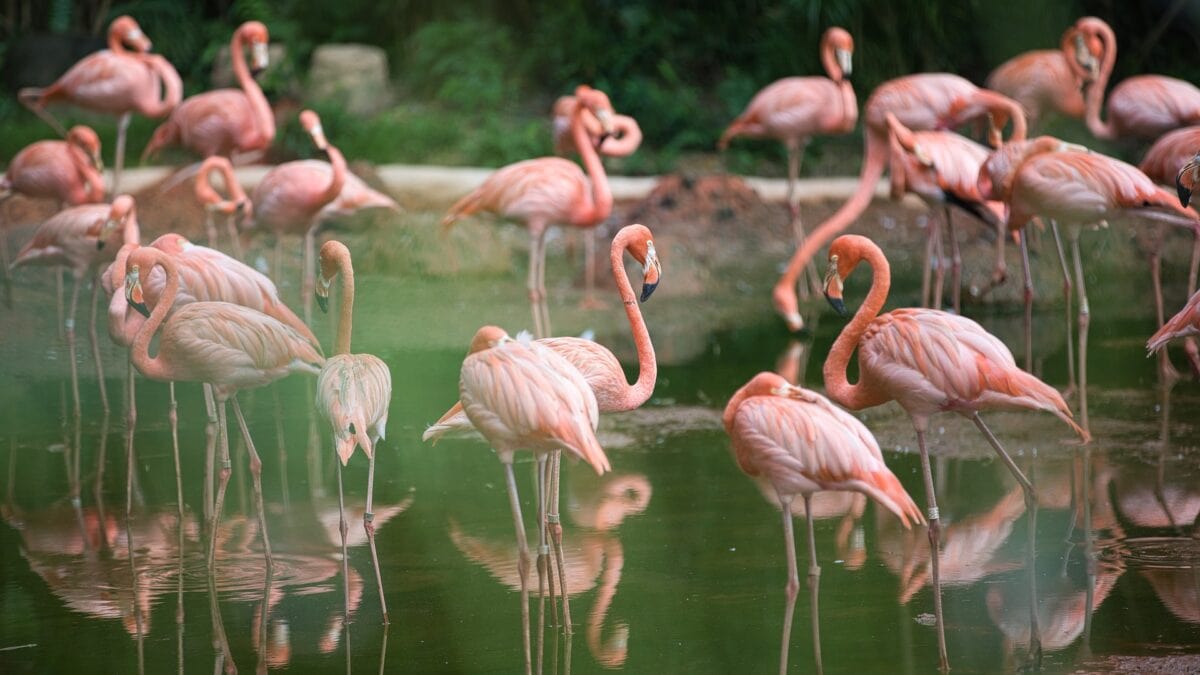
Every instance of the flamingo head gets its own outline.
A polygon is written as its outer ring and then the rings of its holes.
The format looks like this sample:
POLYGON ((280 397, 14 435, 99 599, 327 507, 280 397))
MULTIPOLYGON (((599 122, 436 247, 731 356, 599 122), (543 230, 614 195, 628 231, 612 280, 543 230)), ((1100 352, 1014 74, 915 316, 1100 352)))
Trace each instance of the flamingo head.
POLYGON ((348 248, 338 240, 329 240, 321 248, 319 254, 320 273, 317 282, 315 292, 320 309, 324 312, 328 312, 328 298, 332 282, 339 272, 343 265, 350 265, 350 254, 348 248))
POLYGON ((842 79, 849 79, 852 73, 852 58, 854 50, 854 42, 850 33, 839 27, 831 27, 824 32, 822 42, 832 48, 842 79))
POLYGON ((635 260, 642 265, 643 279, 643 284, 639 300, 644 302, 651 296, 658 286, 661 274, 661 263, 657 254, 653 240, 651 231, 643 225, 635 224, 624 228, 633 231, 634 239, 627 245, 627 249, 635 260))
POLYGON ((799 310, 795 290, 790 288, 790 284, 784 283, 775 285, 772 295, 773 304, 776 310, 783 318, 789 330, 794 333, 802 331, 804 327, 804 322, 799 310))
POLYGON ((489 349, 505 343, 515 341, 503 329, 493 325, 487 325, 478 329, 472 340, 468 353, 471 354, 489 349))
POLYGON ((613 133, 613 121, 614 111, 608 96, 604 92, 586 85, 580 85, 576 90, 575 97, 578 103, 592 112, 600 123, 602 131, 599 139, 600 143, 613 133))
POLYGON ((300 113, 299 118, 303 129, 308 133, 317 149, 323 152, 327 151, 328 147, 328 143, 319 116, 311 110, 305 110, 300 113))
POLYGON ((109 215, 100 227, 98 232, 93 233, 97 235, 97 250, 102 250, 105 246, 109 237, 113 231, 118 230, 124 231, 128 220, 133 217, 136 210, 136 206, 133 197, 127 194, 123 194, 116 197, 111 204, 109 215))
POLYGON ((89 158, 94 168, 98 171, 103 171, 103 165, 100 153, 101 147, 99 138, 95 131, 86 125, 76 125, 69 130, 66 139, 69 144, 82 150, 89 158))
POLYGON ((250 69, 252 76, 256 76, 268 67, 269 63, 268 47, 269 43, 269 31, 263 23, 256 21, 250 21, 243 23, 238 30, 242 40, 249 44, 251 58, 250 69))
POLYGON ((125 293, 127 304, 147 318, 150 316, 150 312, 145 303, 145 299, 142 287, 140 283, 140 264, 131 262, 126 272, 125 279, 125 293))
POLYGON ((1182 206, 1187 207, 1193 194, 1200 185, 1200 153, 1197 153, 1192 159, 1182 166, 1176 176, 1175 182, 1179 199, 1182 206))
POLYGON ((829 267, 825 277, 823 288, 825 297, 836 312, 841 316, 845 316, 847 312, 843 297, 844 280, 859 262, 858 252, 849 247, 837 247, 846 237, 840 237, 830 249, 829 258, 829 267))
POLYGON ((110 35, 115 35, 126 46, 133 51, 144 53, 151 51, 152 43, 142 30, 136 20, 127 15, 123 15, 113 21, 109 29, 110 35))
POLYGON ((1068 63, 1073 71, 1086 82, 1091 82, 1099 78, 1101 63, 1106 47, 1103 36, 1111 33, 1111 28, 1101 19, 1094 17, 1081 17, 1064 36, 1063 43, 1064 50, 1071 54, 1068 63))

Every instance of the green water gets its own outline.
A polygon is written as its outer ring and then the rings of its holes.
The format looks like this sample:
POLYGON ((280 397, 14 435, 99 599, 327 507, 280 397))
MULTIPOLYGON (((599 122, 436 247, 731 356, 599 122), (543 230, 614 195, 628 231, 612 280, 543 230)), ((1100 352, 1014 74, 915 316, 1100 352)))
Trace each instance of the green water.
MULTIPOLYGON (((488 321, 517 329, 528 323, 519 269, 487 280, 421 281, 362 274, 356 349, 379 354, 391 367, 395 387, 386 442, 379 447, 375 502, 378 547, 391 624, 385 631, 361 521, 368 472, 360 454, 345 469, 352 613, 348 638, 343 628, 336 472, 323 421, 310 440, 310 385, 298 376, 241 398, 259 451, 276 567, 267 580, 245 456, 236 446, 212 589, 206 572, 202 498, 204 415, 198 386, 178 386, 185 501, 182 559, 164 386, 139 380, 133 517, 126 522, 121 353, 105 344, 112 415, 103 419, 89 360, 81 358, 83 420, 62 423, 70 393, 44 275, 23 278, 0 337, 0 469, 7 472, 0 546, 0 672, 207 672, 223 666, 214 639, 214 601, 235 667, 325 672, 519 672, 523 665, 515 549, 501 466, 482 442, 461 440, 422 445, 419 433, 455 400, 458 366, 474 327, 488 321), (80 507, 72 507, 70 472, 78 447, 80 507)), ((784 609, 785 556, 779 514, 732 462, 718 416, 729 395, 757 371, 774 369, 790 340, 761 300, 770 274, 758 274, 751 287, 712 288, 706 303, 672 296, 669 258, 662 290, 645 308, 662 363, 655 395, 642 410, 603 418, 600 433, 615 471, 599 479, 579 465, 565 464, 562 495, 568 586, 576 631, 569 641, 547 627, 542 654, 544 672, 721 673, 777 671, 784 609), (713 303, 734 306, 716 317, 697 310, 713 303)), ((1200 385, 1186 380, 1164 394, 1142 346, 1154 317, 1142 267, 1135 279, 1094 274, 1091 376, 1093 445, 1071 445, 1065 427, 1049 415, 1006 413, 985 416, 1038 488, 1035 576, 1046 671, 1149 670, 1143 658, 1195 658, 1200 648, 1200 542, 1194 522, 1200 510, 1200 385)), ((968 421, 944 416, 933 424, 934 467, 944 526, 942 564, 949 653, 954 672, 1010 672, 1024 664, 1030 616, 1027 516, 1014 481, 968 421)), ((816 501, 821 643, 825 673, 932 673, 937 663, 926 537, 863 500, 831 492, 816 501)), ((895 405, 860 415, 880 440, 889 464, 919 503, 925 502, 911 425, 895 405)), ((1066 381, 1061 310, 1050 304, 1038 313, 1035 349, 1045 379, 1060 386, 1066 381)), ((796 520, 802 580, 791 639, 791 672, 813 672, 814 653, 805 570, 804 519, 796 520)), ((819 365, 843 322, 826 311, 801 346, 812 353, 806 383, 819 387, 819 365)), ((1020 344, 1019 308, 974 308, 971 313, 1015 348, 1020 344)), ((552 309, 558 330, 569 335, 593 324, 574 307, 578 292, 565 289, 552 309)), ((614 306, 597 334, 635 370, 631 347, 614 306)), ((532 539, 532 462, 524 456, 515 468, 532 539)), ((894 307, 915 294, 915 279, 899 277, 894 307)), ((851 305, 863 296, 862 273, 846 287, 851 305)))

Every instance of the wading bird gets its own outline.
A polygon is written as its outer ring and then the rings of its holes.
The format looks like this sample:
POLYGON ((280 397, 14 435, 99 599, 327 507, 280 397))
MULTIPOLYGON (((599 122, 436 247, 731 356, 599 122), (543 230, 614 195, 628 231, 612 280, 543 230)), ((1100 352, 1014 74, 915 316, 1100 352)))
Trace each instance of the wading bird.
POLYGON ((211 385, 217 400, 221 451, 221 471, 210 527, 208 565, 211 570, 214 563, 216 534, 230 472, 225 402, 231 398, 243 439, 248 449, 256 503, 268 566, 273 564, 261 489, 261 461, 251 438, 237 398, 238 390, 264 386, 295 372, 317 375, 324 361, 319 349, 297 330, 271 317, 243 306, 222 302, 193 302, 172 312, 173 305, 180 290, 180 272, 175 258, 153 247, 142 247, 130 253, 125 284, 126 299, 132 307, 147 317, 131 345, 131 358, 138 371, 151 380, 200 382, 211 385), (153 269, 160 266, 164 269, 166 278, 164 291, 153 311, 147 309, 142 282, 142 269, 149 278, 153 269), (149 343, 161 326, 157 356, 149 356, 149 343))
POLYGON ((1163 348, 1171 340, 1200 334, 1200 292, 1196 292, 1180 311, 1160 327, 1158 331, 1147 341, 1147 348, 1149 352, 1154 352, 1163 348))
MULTIPOLYGON (((527 582, 529 561, 524 528, 512 465, 515 450, 531 450, 537 458, 539 523, 544 520, 545 472, 547 456, 561 449, 586 462, 600 475, 610 470, 610 464, 595 436, 598 414, 596 398, 578 370, 548 347, 526 339, 514 340, 496 326, 483 326, 475 335, 461 371, 459 389, 464 411, 472 424, 492 446, 505 469, 508 495, 516 532, 521 582, 522 623, 526 674, 531 673, 529 616, 527 582)), ((540 529, 540 547, 546 547, 545 530, 540 529)))
POLYGON ((220 155, 238 163, 256 160, 275 138, 275 118, 270 106, 255 78, 269 63, 268 50, 269 34, 265 25, 257 21, 246 21, 234 32, 230 44, 230 56, 234 75, 240 88, 227 88, 204 92, 185 99, 156 130, 142 154, 142 162, 165 147, 178 144, 205 158, 220 155), (246 65, 245 50, 248 46, 251 54, 251 66, 246 65))
POLYGON ((1200 123, 1200 88, 1182 80, 1160 75, 1139 75, 1127 78, 1117 85, 1107 97, 1106 112, 1107 122, 1100 119, 1100 109, 1116 58, 1116 38, 1111 28, 1102 20, 1095 17, 1083 17, 1074 26, 1089 44, 1098 44, 1101 55, 1099 64, 1092 58, 1088 68, 1073 60, 1068 62, 1079 76, 1090 80, 1086 95, 1085 122, 1090 132, 1098 138, 1109 140, 1128 138, 1150 140, 1179 127, 1200 123))
MULTIPOLYGON (((636 382, 630 385, 617 358, 609 349, 591 340, 574 337, 541 338, 535 342, 549 348, 564 358, 581 373, 594 395, 601 413, 630 411, 638 408, 648 400, 654 389, 657 375, 656 357, 649 333, 624 266, 623 256, 626 251, 642 266, 643 282, 640 298, 643 302, 649 298, 660 282, 661 268, 650 230, 643 225, 636 224, 625 227, 615 236, 611 245, 610 258, 612 274, 626 313, 637 352, 639 369, 636 382)), ((554 453, 550 470, 549 533, 553 541, 560 579, 562 575, 562 530, 557 521, 559 497, 559 453, 554 453)), ((423 441, 436 440, 448 434, 460 433, 473 428, 460 403, 456 404, 424 432, 423 441)), ((568 600, 563 598, 564 625, 569 633, 571 624, 568 600)))
POLYGON ((1001 131, 1010 119, 1013 125, 1012 140, 1024 140, 1026 133, 1024 113, 1018 103, 1000 94, 979 88, 959 76, 945 73, 923 73, 896 78, 878 86, 864 105, 865 154, 857 188, 849 200, 815 230, 794 253, 786 270, 773 289, 773 304, 793 332, 801 329, 804 323, 799 314, 795 285, 802 270, 826 242, 830 241, 852 224, 868 206, 887 163, 889 151, 889 131, 886 114, 890 112, 906 127, 915 131, 953 128, 973 120, 986 117, 989 124, 988 141, 995 148, 1001 144, 1001 131))
POLYGON ((173 66, 162 56, 148 53, 152 45, 135 20, 128 16, 120 16, 111 23, 108 32, 108 49, 91 54, 77 63, 55 82, 44 88, 26 88, 17 93, 19 101, 44 120, 62 136, 67 136, 63 126, 45 110, 45 106, 56 103, 67 103, 92 111, 119 116, 112 191, 118 193, 124 161, 126 134, 133 112, 153 119, 170 113, 182 99, 182 81, 173 66))
POLYGON ((66 208, 39 225, 32 239, 18 254, 12 264, 13 268, 29 265, 62 267, 72 271, 74 282, 69 310, 64 322, 72 377, 74 415, 77 419, 81 413, 75 353, 75 318, 79 292, 85 278, 92 279, 92 310, 88 325, 103 410, 107 413, 109 409, 103 369, 96 330, 96 305, 100 288, 96 267, 112 260, 122 244, 137 244, 140 237, 134 200, 130 195, 120 195, 110 204, 87 204, 66 208), (97 236, 101 231, 108 236, 97 236))
POLYGON ((799 584, 792 521, 792 502, 798 494, 804 499, 810 558, 808 573, 815 657, 820 671, 821 654, 818 627, 818 601, 820 568, 816 558, 811 499, 815 492, 847 490, 864 493, 895 514, 906 527, 925 522, 918 507, 886 464, 875 438, 859 420, 836 407, 820 394, 792 385, 776 373, 760 372, 732 396, 723 413, 723 425, 732 442, 733 455, 740 469, 752 478, 764 478, 771 483, 782 512, 788 569, 787 598, 782 638, 780 672, 786 673, 792 620, 799 584))
POLYGON ((557 157, 546 157, 523 161, 501 168, 486 179, 483 184, 454 204, 442 220, 443 231, 459 219, 481 211, 525 222, 531 238, 528 286, 534 325, 538 337, 547 337, 551 331, 544 284, 545 234, 551 224, 565 224, 590 229, 605 221, 611 215, 613 199, 604 168, 589 135, 583 111, 590 112, 600 124, 604 135, 612 132, 613 110, 607 94, 582 84, 576 91, 577 107, 571 123, 571 132, 587 171, 586 175, 576 163, 557 157))
MULTIPOLYGON (((857 100, 849 79, 852 71, 853 37, 840 27, 830 27, 823 34, 820 45, 820 59, 827 76, 790 77, 777 80, 757 93, 740 116, 736 118, 722 134, 717 146, 723 153, 732 138, 739 136, 774 138, 785 144, 788 157, 788 185, 786 201, 791 218, 797 245, 803 244, 805 233, 800 217, 799 204, 793 199, 804 152, 811 137, 819 135, 842 135, 853 131, 858 118, 857 100)), ((813 291, 819 286, 819 275, 812 264, 806 266, 813 291)))
POLYGON ((1036 127, 1049 110, 1065 116, 1078 119, 1084 116, 1085 104, 1082 90, 1084 83, 1091 80, 1100 49, 1096 39, 1089 41, 1075 24, 1063 32, 1059 49, 1028 51, 1017 55, 1002 64, 990 73, 986 81, 987 88, 1010 97, 1022 105, 1030 129, 1036 127), (1071 66, 1072 62, 1084 70, 1083 74, 1071 66))
MULTIPOLYGON (((1017 367, 1007 347, 971 319, 932 309, 900 309, 881 315, 890 287, 890 266, 882 251, 869 238, 847 234, 834 241, 830 248, 825 294, 836 310, 846 312, 842 297, 843 282, 860 262, 866 261, 874 273, 867 299, 839 335, 824 364, 824 378, 830 398, 851 410, 861 410, 895 400, 908 413, 916 430, 926 491, 931 550, 937 552, 940 524, 925 438, 929 417, 938 412, 956 412, 973 421, 1022 486, 1030 516, 1030 547, 1034 541, 1036 500, 1032 486, 978 414, 984 409, 1038 409, 1056 415, 1086 441, 1089 437, 1085 429, 1076 424, 1062 396, 1055 389, 1017 367), (859 382, 850 385, 846 374, 850 359, 856 348, 859 352, 859 382)), ((941 669, 948 668, 941 604, 938 555, 931 556, 941 669)))
POLYGON ((244 219, 253 219, 252 204, 238 181, 231 162, 227 158, 220 156, 211 156, 204 160, 200 167, 194 190, 196 198, 204 207, 206 219, 205 226, 209 247, 215 248, 218 237, 214 216, 219 214, 225 217, 227 229, 234 258, 241 260, 243 256, 239 234, 239 223, 244 219), (220 172, 229 195, 227 199, 222 197, 211 185, 210 176, 213 171, 220 172))
MULTIPOLYGON (((338 456, 339 510, 343 571, 348 584, 347 526, 345 518, 342 482, 342 466, 348 463, 356 447, 361 447, 369 462, 366 507, 363 517, 363 524, 368 540, 375 571, 384 624, 389 622, 375 542, 372 504, 377 442, 385 436, 392 387, 390 372, 382 359, 370 354, 354 354, 350 353, 355 283, 350 251, 341 242, 330 240, 323 245, 320 252, 320 277, 315 294, 323 312, 328 310, 327 300, 333 279, 340 274, 342 278, 342 295, 334 355, 327 359, 318 377, 316 404, 332 425, 336 452, 338 456)), ((350 617, 349 588, 345 585, 346 621, 350 617)))

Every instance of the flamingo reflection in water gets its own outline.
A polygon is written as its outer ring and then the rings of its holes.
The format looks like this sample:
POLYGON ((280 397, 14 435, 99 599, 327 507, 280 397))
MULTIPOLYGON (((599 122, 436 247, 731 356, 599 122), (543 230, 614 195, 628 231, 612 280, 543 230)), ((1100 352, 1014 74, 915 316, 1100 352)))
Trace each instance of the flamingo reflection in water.
POLYGON ((788 564, 787 600, 781 648, 780 673, 786 673, 792 618, 799 585, 792 525, 792 503, 797 494, 804 498, 810 557, 808 579, 811 602, 814 650, 818 673, 822 670, 818 616, 819 567, 817 563, 811 501, 813 493, 830 490, 851 490, 864 493, 895 514, 906 527, 925 522, 917 506, 885 463, 876 440, 861 422, 814 392, 791 385, 776 373, 759 373, 733 395, 723 412, 724 427, 731 440, 733 453, 739 468, 750 477, 770 481, 782 512, 788 564))
MULTIPOLYGON (((637 473, 611 473, 601 476, 583 470, 567 470, 566 487, 569 520, 578 530, 563 550, 561 591, 568 597, 577 597, 596 588, 596 594, 587 618, 584 630, 587 647, 597 663, 606 668, 621 668, 627 660, 631 627, 625 621, 617 621, 606 629, 608 614, 617 591, 624 565, 624 551, 618 530, 626 518, 643 513, 648 506, 652 495, 652 485, 645 475, 637 473)), ((521 590, 518 560, 510 546, 501 541, 469 533, 452 518, 449 527, 451 540, 463 555, 484 569, 511 591, 521 590)))

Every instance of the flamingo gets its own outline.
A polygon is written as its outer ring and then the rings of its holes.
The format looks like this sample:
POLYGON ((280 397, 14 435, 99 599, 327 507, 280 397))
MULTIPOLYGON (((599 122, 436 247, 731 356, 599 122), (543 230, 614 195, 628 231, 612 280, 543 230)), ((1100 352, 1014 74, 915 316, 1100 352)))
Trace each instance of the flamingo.
POLYGON ((267 565, 273 564, 261 489, 261 461, 256 451, 237 399, 237 390, 264 386, 293 373, 318 374, 324 361, 319 349, 300 332, 270 316, 239 305, 222 302, 194 302, 172 311, 180 286, 179 266, 174 257, 154 247, 142 247, 129 254, 124 294, 131 307, 148 317, 139 330, 131 347, 131 360, 144 377, 159 381, 194 381, 211 385, 218 404, 221 444, 221 472, 210 527, 208 565, 211 570, 215 561, 216 534, 230 472, 225 401, 232 399, 234 411, 250 457, 250 466, 267 565), (165 272, 165 288, 152 313, 147 307, 141 276, 143 267, 149 279, 154 268, 161 266, 165 272), (160 329, 158 352, 154 358, 149 355, 149 342, 160 329))
MULTIPOLYGON (((636 224, 623 227, 612 240, 610 258, 612 274, 627 315, 638 356, 639 371, 636 382, 630 385, 616 356, 602 345, 587 339, 572 337, 542 338, 536 343, 548 347, 566 360, 580 372, 595 396, 600 413, 631 411, 638 408, 648 400, 655 387, 657 372, 656 357, 649 333, 624 266, 623 255, 626 251, 643 267, 643 284, 639 300, 646 301, 658 286, 661 273, 661 264, 655 249, 651 231, 643 225, 636 224)), ((550 485, 549 531, 555 547, 556 562, 562 579, 562 530, 558 520, 558 504, 559 458, 557 454, 552 458, 550 485)), ((461 404, 457 403, 436 422, 425 430, 423 440, 436 440, 448 434, 460 433, 473 428, 461 404)), ((569 633, 571 624, 568 600, 563 596, 564 625, 569 633)))
MULTIPOLYGON (((1006 266, 1004 258, 1004 211, 1001 202, 983 199, 978 190, 978 173, 989 153, 986 148, 956 133, 947 131, 910 131, 892 113, 888 111, 886 118, 889 126, 891 194, 893 199, 900 199, 907 191, 916 194, 932 208, 943 207, 952 249, 952 295, 954 312, 961 313, 961 256, 949 205, 956 205, 995 229, 997 234, 995 263, 991 281, 981 294, 1006 279, 1006 266)), ((937 224, 930 222, 922 289, 923 306, 929 306, 929 279, 934 248, 941 249, 940 232, 937 224)), ((944 267, 939 261, 936 272, 937 283, 932 298, 934 308, 941 308, 944 267)))
MULTIPOLYGON (((1024 161, 1016 171, 1009 203, 1009 230, 1018 230, 1037 214, 1066 224, 1071 245, 1078 303, 1078 372, 1082 428, 1089 430, 1087 400, 1087 342, 1090 313, 1079 250, 1079 237, 1082 226, 1136 219, 1145 219, 1187 228, 1200 236, 1200 222, 1195 213, 1181 206, 1175 197, 1156 185, 1137 168, 1101 154, 1066 151, 1039 154, 1024 161)), ((1158 254, 1156 250, 1151 256, 1156 301, 1162 317, 1161 283, 1158 272, 1158 254)))
POLYGON ((1085 110, 1082 86, 1093 78, 1090 71, 1082 73, 1072 66, 1072 62, 1084 69, 1090 69, 1096 61, 1099 45, 1093 38, 1090 42, 1075 24, 1063 32, 1059 49, 1026 51, 1006 61, 991 72, 986 81, 987 88, 1005 95, 1019 102, 1024 110, 1029 127, 1035 127, 1048 110, 1052 110, 1062 115, 1077 119, 1083 117, 1085 110))
POLYGON ((204 92, 185 99, 156 130, 142 154, 143 162, 166 146, 178 144, 206 158, 220 155, 237 162, 258 158, 273 141, 276 133, 274 116, 270 106, 254 77, 269 65, 268 49, 269 33, 265 25, 257 21, 247 21, 234 31, 230 44, 230 55, 234 74, 240 89, 227 88, 204 92), (246 65, 245 50, 248 46, 251 53, 251 67, 246 65))
POLYGON ((275 273, 281 275, 282 259, 282 234, 303 227, 304 234, 303 292, 305 321, 311 323, 311 308, 315 277, 314 254, 315 238, 324 222, 331 218, 352 213, 360 209, 380 207, 398 210, 398 205, 389 197, 371 189, 347 171, 344 157, 338 149, 327 141, 318 115, 309 109, 300 113, 300 124, 310 136, 316 148, 328 156, 329 162, 310 160, 293 161, 276 166, 266 173, 253 192, 255 222, 271 226, 276 236, 275 273))
MULTIPOLYGON (((181 235, 170 233, 159 237, 148 245, 174 258, 180 274, 180 290, 172 306, 172 311, 192 302, 228 302, 261 312, 293 328, 313 345, 320 344, 307 325, 280 300, 275 284, 263 274, 215 249, 193 244, 181 235)), ((131 347, 146 317, 130 309, 123 291, 129 256, 139 247, 136 243, 122 246, 114 261, 101 276, 102 284, 111 295, 108 311, 110 336, 117 345, 131 347)), ((212 507, 213 468, 217 425, 217 412, 211 389, 205 385, 205 400, 208 416, 206 451, 205 510, 207 516, 212 507)), ((154 267, 142 280, 145 304, 152 310, 165 292, 166 280, 164 270, 154 267)), ((131 359, 127 378, 128 408, 127 415, 128 443, 132 443, 132 431, 136 423, 136 399, 134 393, 133 364, 131 359)), ((168 417, 175 453, 178 460, 176 400, 173 381, 168 383, 169 395, 168 417)), ((181 484, 177 460, 176 476, 181 498, 181 484)))
MULTIPOLYGON (((392 388, 390 372, 382 359, 370 354, 354 354, 350 353, 355 282, 350 252, 343 243, 332 240, 323 245, 320 252, 321 277, 316 290, 318 302, 323 312, 328 310, 327 299, 333 279, 340 273, 342 280, 342 298, 334 354, 323 365, 317 381, 317 406, 332 425, 336 451, 338 455, 339 511, 344 579, 349 580, 346 536, 347 528, 344 510, 341 467, 349 462, 356 446, 361 447, 369 462, 366 508, 363 517, 363 524, 369 543, 375 571, 384 623, 389 623, 375 542, 372 505, 376 445, 385 435, 392 388)), ((348 584, 345 589, 346 621, 350 616, 348 584)))
POLYGON ((121 244, 136 244, 140 238, 135 202, 130 195, 120 195, 110 204, 85 204, 64 209, 41 224, 36 231, 32 240, 25 245, 11 265, 13 269, 27 265, 66 267, 73 273, 74 282, 68 315, 64 321, 72 378, 74 414, 78 420, 81 414, 75 354, 75 318, 79 293, 85 277, 93 277, 92 292, 92 309, 89 325, 89 331, 103 409, 107 413, 109 409, 106 389, 96 330, 96 304, 100 285, 95 277, 98 265, 113 259, 121 244), (106 224, 98 236, 95 226, 98 222, 106 224))
MULTIPOLYGON (((578 370, 550 348, 527 339, 514 340, 496 326, 483 326, 475 335, 461 371, 459 389, 464 411, 472 424, 488 441, 504 466, 509 499, 515 526, 519 559, 518 568, 521 579, 522 626, 526 674, 531 672, 527 577, 529 563, 523 522, 512 466, 514 452, 519 449, 530 449, 537 458, 539 522, 544 522, 544 481, 547 456, 563 447, 573 456, 586 461, 600 476, 610 470, 610 464, 594 433, 599 418, 596 397, 578 370)), ((545 531, 543 527, 539 532, 541 547, 545 547, 545 531)))
POLYGON ((780 674, 786 673, 792 618, 799 585, 792 522, 792 502, 797 495, 803 496, 807 523, 810 561, 808 573, 815 656, 819 673, 821 660, 818 619, 819 566, 817 562, 811 500, 814 492, 844 490, 864 493, 895 514, 908 529, 911 523, 925 523, 919 509, 885 462, 876 440, 862 423, 819 394, 790 384, 778 374, 762 371, 732 396, 723 413, 723 425, 731 440, 734 458, 742 471, 750 477, 769 480, 782 512, 788 566, 787 599, 781 649, 780 674))
POLYGON ((167 115, 179 104, 182 97, 182 81, 173 66, 162 56, 148 53, 152 44, 132 17, 120 16, 111 23, 108 32, 108 49, 91 54, 77 63, 55 82, 44 88, 25 88, 18 93, 19 101, 45 121, 61 135, 67 135, 60 123, 44 109, 51 103, 69 103, 89 110, 119 116, 112 191, 118 193, 124 161, 126 134, 133 112, 153 119, 167 115))
MULTIPOLYGON (((832 243, 829 254, 830 267, 824 285, 826 297, 839 313, 846 312, 842 296, 843 281, 864 259, 872 269, 873 281, 866 300, 837 338, 822 368, 829 397, 853 411, 876 406, 894 400, 909 414, 915 428, 921 457, 927 502, 931 551, 938 551, 939 517, 925 438, 929 417, 936 412, 955 412, 971 419, 1023 487, 1030 519, 1029 535, 1031 551, 1036 527, 1036 500, 1032 486, 980 417, 980 411, 994 409, 1030 409, 1054 413, 1086 442, 1090 437, 1085 427, 1076 424, 1061 394, 1032 375, 1017 368, 1008 348, 971 319, 933 309, 900 309, 879 316, 890 289, 890 265, 879 247, 866 237, 845 234, 832 243), (854 350, 859 349, 859 381, 852 385, 847 380, 847 368, 854 350)), ((941 669, 948 669, 937 556, 931 556, 941 669)))
POLYGON ((1171 130, 1187 125, 1200 123, 1200 88, 1182 80, 1160 75, 1140 75, 1124 79, 1108 96, 1106 110, 1107 122, 1100 119, 1100 109, 1116 58, 1116 36, 1107 23, 1097 17, 1082 17, 1074 25, 1084 39, 1099 46, 1101 59, 1098 64, 1094 59, 1085 67, 1074 61, 1068 62, 1077 75, 1091 79, 1086 94, 1085 122, 1089 131, 1098 138, 1108 140, 1124 138, 1154 139, 1171 130))
POLYGON ((534 325, 538 338, 550 335, 549 311, 545 304, 544 265, 545 258, 544 237, 549 224, 561 223, 583 228, 594 228, 611 215, 613 199, 604 168, 590 139, 583 111, 589 111, 599 121, 603 134, 611 134, 613 111, 607 94, 582 84, 576 91, 577 107, 571 123, 571 132, 587 171, 587 175, 574 163, 558 157, 546 157, 523 161, 503 167, 487 178, 484 183, 454 204, 442 220, 443 232, 461 218, 482 211, 525 222, 531 238, 528 286, 534 325))
POLYGON ((1012 140, 1023 140, 1026 135, 1026 125, 1023 111, 1018 103, 1000 94, 979 88, 959 76, 945 73, 923 73, 893 79, 877 87, 865 104, 864 159, 857 189, 849 200, 815 230, 794 253, 786 270, 773 289, 773 304, 793 332, 803 328, 803 321, 799 314, 795 286, 800 273, 821 247, 851 225, 868 206, 887 162, 889 130, 885 113, 891 112, 900 123, 914 131, 954 128, 974 119, 987 117, 989 124, 988 141, 994 147, 1001 146, 1001 131, 1010 119, 1013 125, 1012 140))
POLYGON ((245 218, 253 218, 252 204, 237 179, 231 161, 224 157, 215 155, 205 159, 200 167, 195 186, 195 194, 198 201, 204 206, 206 217, 205 225, 208 238, 208 246, 215 248, 218 236, 214 220, 214 214, 220 214, 226 217, 227 229, 235 259, 241 260, 243 256, 238 230, 239 221, 245 218), (222 175, 225 187, 229 194, 229 198, 225 199, 211 187, 210 176, 213 171, 219 171, 222 175))
MULTIPOLYGON (((99 138, 90 127, 79 125, 70 128, 64 141, 52 140, 37 141, 25 147, 13 157, 0 181, 0 204, 17 193, 32 198, 57 199, 60 211, 64 205, 76 205, 103 201, 105 194, 99 138)), ((0 263, 3 269, 7 305, 11 306, 11 283, 7 234, 0 231, 0 263)), ((60 309, 62 304, 60 276, 58 286, 60 309)))
POLYGON ((1147 342, 1147 350, 1152 353, 1163 349, 1170 340, 1196 335, 1200 335, 1200 292, 1193 294, 1185 306, 1175 315, 1163 324, 1147 342))
MULTIPOLYGON (((799 204, 794 200, 795 188, 805 150, 811 137, 817 135, 844 135, 853 131, 858 119, 857 100, 850 81, 854 43, 850 33, 839 27, 830 27, 824 32, 820 44, 820 59, 827 76, 789 77, 778 80, 759 91, 743 111, 720 136, 717 146, 723 153, 730 140, 738 136, 771 137, 785 144, 788 157, 788 186, 786 199, 798 246, 804 242, 805 233, 800 219, 799 204)), ((813 289, 819 286, 818 274, 810 263, 805 267, 813 289)))
MULTIPOLYGON (((1181 205, 1188 206, 1192 197, 1200 190, 1200 152, 1196 152, 1189 160, 1178 169, 1175 178, 1177 192, 1181 205)), ((1185 132, 1191 132, 1191 128, 1174 132, 1180 134, 1179 140, 1193 143, 1191 134, 1184 136, 1185 132)), ((1143 161, 1143 167, 1149 161, 1152 153, 1160 145, 1156 143, 1143 161)))

